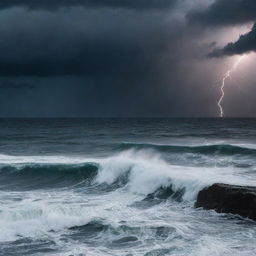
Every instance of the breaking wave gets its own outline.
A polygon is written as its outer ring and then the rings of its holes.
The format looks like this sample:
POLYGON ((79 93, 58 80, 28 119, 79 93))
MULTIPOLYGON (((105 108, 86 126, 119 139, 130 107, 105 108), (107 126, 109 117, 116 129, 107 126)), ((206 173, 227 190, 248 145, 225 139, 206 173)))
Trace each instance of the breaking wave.
POLYGON ((165 193, 180 199, 190 201, 195 199, 198 192, 204 187, 212 184, 216 182, 239 184, 247 184, 254 181, 236 174, 233 169, 225 168, 202 168, 183 166, 176 166, 169 163, 162 159, 160 154, 143 150, 127 150, 113 156, 104 158, 84 159, 80 163, 64 164, 43 163, 39 163, 35 156, 34 161, 18 163, 18 161, 15 162, 13 158, 10 164, 5 163, 0 170, 1 179, 0 184, 0 189, 7 189, 24 190, 52 188, 63 188, 77 185, 85 190, 90 186, 94 186, 99 190, 110 191, 121 188, 129 193, 138 194, 146 196, 153 194, 158 197, 164 197, 165 193))

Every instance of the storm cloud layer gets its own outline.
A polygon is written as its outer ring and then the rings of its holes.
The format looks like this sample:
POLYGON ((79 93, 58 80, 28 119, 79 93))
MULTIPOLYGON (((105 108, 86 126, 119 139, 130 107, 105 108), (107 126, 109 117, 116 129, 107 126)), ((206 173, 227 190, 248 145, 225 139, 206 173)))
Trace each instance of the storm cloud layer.
POLYGON ((255 24, 251 31, 248 33, 244 35, 241 35, 239 39, 234 43, 230 43, 226 45, 223 49, 216 49, 211 53, 209 55, 210 57, 214 57, 229 56, 236 54, 243 54, 248 53, 254 51, 256 51, 256 24, 255 24))
POLYGON ((2 0, 0 3, 0 9, 15 7, 23 7, 31 9, 31 10, 35 9, 56 10, 60 8, 75 7, 90 7, 99 8, 103 7, 116 8, 122 8, 142 10, 145 9, 158 9, 167 8, 176 2, 176 0, 2 0))
POLYGON ((99 76, 117 76, 133 72, 133 76, 142 75, 149 72, 149 69, 156 59, 169 45, 170 36, 177 34, 176 29, 166 25, 164 20, 163 13, 158 13, 150 12, 149 16, 146 12, 142 15, 136 12, 124 11, 120 13, 114 13, 110 10, 89 10, 85 11, 77 9, 71 12, 72 22, 66 18, 65 12, 60 12, 57 14, 49 12, 43 13, 15 11, 15 17, 14 21, 9 23, 9 29, 0 28, 2 40, 0 42, 0 76, 5 77, 34 76, 39 76, 46 77, 51 76, 80 75, 92 77, 99 76))
POLYGON ((256 20, 256 0, 216 0, 208 8, 201 10, 193 10, 189 12, 187 16, 190 21, 196 23, 207 26, 213 26, 234 25, 244 23, 256 20))
MULTIPOLYGON (((206 9, 202 10, 195 10, 190 12, 187 16, 190 22, 212 27, 232 25, 242 24, 256 21, 256 0, 217 0, 206 9)), ((238 54, 242 54, 247 53, 251 51, 256 51, 256 25, 254 25, 251 31, 247 34, 240 36, 237 42, 227 44, 224 48, 220 49, 216 49, 208 55, 211 57, 217 57, 228 56, 238 54)))

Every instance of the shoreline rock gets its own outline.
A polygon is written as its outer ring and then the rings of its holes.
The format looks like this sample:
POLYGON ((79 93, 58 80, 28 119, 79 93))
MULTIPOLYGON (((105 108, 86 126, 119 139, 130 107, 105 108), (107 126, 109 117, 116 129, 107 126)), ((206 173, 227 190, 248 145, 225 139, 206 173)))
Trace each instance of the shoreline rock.
POLYGON ((240 186, 230 185, 226 184, 216 183, 211 186, 204 189, 199 192, 195 206, 197 208, 201 207, 205 209, 213 209, 219 213, 226 213, 237 214, 243 217, 251 219, 256 221, 256 187, 240 186))

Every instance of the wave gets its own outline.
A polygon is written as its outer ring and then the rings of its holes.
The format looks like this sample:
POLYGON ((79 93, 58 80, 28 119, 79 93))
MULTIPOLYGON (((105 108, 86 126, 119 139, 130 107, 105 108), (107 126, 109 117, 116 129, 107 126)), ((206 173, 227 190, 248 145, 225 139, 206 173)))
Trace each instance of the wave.
POLYGON ((228 144, 217 144, 205 145, 193 146, 171 145, 152 144, 144 143, 123 143, 119 145, 118 144, 118 149, 121 150, 125 150, 134 149, 138 150, 147 149, 152 149, 156 150, 160 152, 175 153, 188 153, 209 154, 232 155, 256 155, 256 148, 250 148, 228 144))
POLYGON ((237 175, 233 169, 229 168, 214 168, 198 167, 176 166, 169 163, 162 159, 161 154, 144 150, 127 150, 110 157, 90 159, 80 159, 81 163, 68 163, 68 159, 61 161, 66 163, 53 164, 51 156, 49 162, 39 163, 37 158, 33 156, 34 162, 22 162, 20 165, 16 160, 12 159, 10 164, 4 164, 0 170, 1 179, 0 179, 0 190, 16 189, 27 190, 51 188, 60 188, 72 186, 78 186, 86 190, 91 185, 98 191, 109 192, 121 188, 126 191, 132 193, 147 196, 161 189, 167 189, 171 187, 174 194, 182 191, 181 196, 183 200, 194 200, 198 192, 204 187, 212 184, 216 182, 231 183, 239 185, 248 185, 253 182, 248 175, 246 176, 237 175))
POLYGON ((0 188, 14 189, 14 188, 30 190, 33 189, 52 188, 66 187, 82 183, 84 185, 85 181, 89 182, 91 180, 96 176, 98 169, 98 165, 95 163, 86 163, 84 164, 71 165, 51 164, 28 164, 19 166, 3 166, 0 170, 1 179, 0 180, 0 188))
POLYGON ((195 200, 198 193, 202 188, 217 182, 221 183, 238 184, 243 185, 252 184, 256 181, 246 175, 238 174, 236 170, 232 168, 220 168, 176 166, 169 163, 162 159, 161 155, 156 153, 142 150, 127 150, 115 156, 108 158, 101 162, 97 176, 95 178, 95 182, 108 184, 110 186, 123 176, 125 181, 123 183, 125 189, 130 192, 147 196, 154 194, 154 197, 162 198, 171 197, 175 197, 179 200, 191 201, 195 200))

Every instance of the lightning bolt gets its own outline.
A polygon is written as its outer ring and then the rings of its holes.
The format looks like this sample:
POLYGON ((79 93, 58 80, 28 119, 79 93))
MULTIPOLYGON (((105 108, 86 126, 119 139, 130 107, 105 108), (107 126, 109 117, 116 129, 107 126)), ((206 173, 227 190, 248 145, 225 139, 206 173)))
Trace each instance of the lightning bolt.
POLYGON ((218 102, 219 114, 220 117, 224 117, 224 113, 222 103, 224 99, 225 95, 225 88, 226 80, 229 78, 231 78, 231 74, 235 71, 240 63, 244 57, 245 56, 241 56, 227 72, 226 72, 221 80, 221 88, 220 86, 221 95, 218 102))

